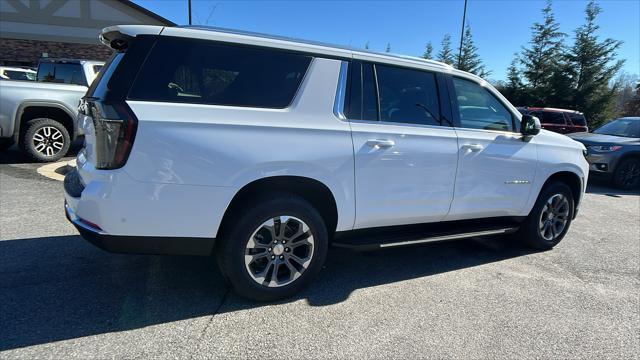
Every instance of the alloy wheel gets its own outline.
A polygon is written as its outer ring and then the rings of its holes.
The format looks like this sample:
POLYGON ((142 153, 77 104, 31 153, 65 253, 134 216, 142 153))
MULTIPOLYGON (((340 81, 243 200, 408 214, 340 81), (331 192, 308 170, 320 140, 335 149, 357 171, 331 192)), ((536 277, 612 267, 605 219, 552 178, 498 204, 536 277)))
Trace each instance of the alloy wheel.
POLYGON ((551 196, 545 204, 542 210, 539 221, 539 232, 542 237, 543 238, 548 241, 554 241, 564 230, 569 220, 570 205, 566 196, 562 194, 556 194, 551 196))
POLYGON ((264 222, 255 230, 247 241, 244 254, 246 270, 250 276, 256 283, 268 287, 280 287, 290 284, 300 277, 308 268, 314 255, 314 238, 308 225, 300 219, 292 216, 278 216, 264 222))
POLYGON ((620 183, 625 187, 631 187, 637 183, 640 176, 640 163, 633 161, 631 161, 626 163, 624 167, 620 171, 620 183))
POLYGON ((52 126, 43 126, 35 132, 32 138, 33 148, 38 152, 48 157, 52 157, 58 153, 63 149, 64 145, 64 137, 61 131, 56 128, 52 126))

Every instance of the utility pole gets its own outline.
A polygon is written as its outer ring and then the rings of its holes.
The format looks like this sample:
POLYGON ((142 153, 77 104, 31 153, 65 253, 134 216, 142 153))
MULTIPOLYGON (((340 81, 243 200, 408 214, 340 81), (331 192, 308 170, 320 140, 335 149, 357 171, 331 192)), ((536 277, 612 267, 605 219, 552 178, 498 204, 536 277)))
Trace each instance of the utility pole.
POLYGON ((461 63, 461 58, 462 48, 464 33, 466 16, 467 4, 467 0, 464 0, 464 9, 463 13, 462 26, 460 38, 459 56, 458 59, 458 68, 460 67, 461 63))
POLYGON ((188 23, 191 27, 192 23, 192 19, 191 0, 188 0, 188 23))

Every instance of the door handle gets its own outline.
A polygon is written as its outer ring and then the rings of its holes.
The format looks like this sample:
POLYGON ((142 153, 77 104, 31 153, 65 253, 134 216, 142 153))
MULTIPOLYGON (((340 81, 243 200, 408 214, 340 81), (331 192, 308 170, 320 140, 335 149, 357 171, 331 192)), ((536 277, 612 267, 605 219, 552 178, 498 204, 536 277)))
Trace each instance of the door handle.
POLYGON ((371 147, 378 148, 387 148, 391 147, 395 145, 395 141, 386 139, 370 139, 372 140, 367 140, 366 144, 371 147))
POLYGON ((461 148, 465 150, 468 150, 472 152, 476 152, 480 151, 484 149, 484 146, 480 144, 463 144, 461 148))

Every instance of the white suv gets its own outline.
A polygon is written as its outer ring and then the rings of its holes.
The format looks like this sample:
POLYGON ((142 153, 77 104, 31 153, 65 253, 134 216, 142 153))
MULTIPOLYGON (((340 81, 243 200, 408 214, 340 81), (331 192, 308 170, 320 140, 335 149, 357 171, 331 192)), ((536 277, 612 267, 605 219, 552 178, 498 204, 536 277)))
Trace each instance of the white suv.
POLYGON ((65 177, 66 214, 85 239, 108 251, 157 254, 216 255, 223 273, 240 295, 266 301, 288 296, 301 289, 321 270, 329 245, 363 249, 387 247, 476 236, 515 233, 514 237, 537 249, 550 249, 564 237, 583 197, 588 171, 581 144, 564 136, 540 129, 539 120, 521 114, 485 80, 437 62, 368 52, 263 35, 193 27, 117 26, 104 29, 101 40, 117 51, 81 103, 79 117, 86 135, 85 147, 77 157, 78 169, 65 177))

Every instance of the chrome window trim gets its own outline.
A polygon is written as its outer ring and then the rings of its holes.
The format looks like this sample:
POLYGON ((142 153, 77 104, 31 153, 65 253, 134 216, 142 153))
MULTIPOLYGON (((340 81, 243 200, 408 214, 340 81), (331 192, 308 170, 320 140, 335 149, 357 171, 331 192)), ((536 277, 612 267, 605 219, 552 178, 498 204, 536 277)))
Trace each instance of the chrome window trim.
POLYGON ((335 99, 334 102, 333 112, 336 117, 341 120, 347 120, 344 112, 346 93, 346 88, 348 69, 348 61, 341 61, 335 99))
POLYGON ((395 126, 399 126, 421 128, 434 129, 455 130, 455 128, 451 126, 439 125, 432 125, 411 123, 397 122, 390 122, 373 120, 355 119, 348 119, 346 120, 353 123, 364 124, 378 125, 395 126))

